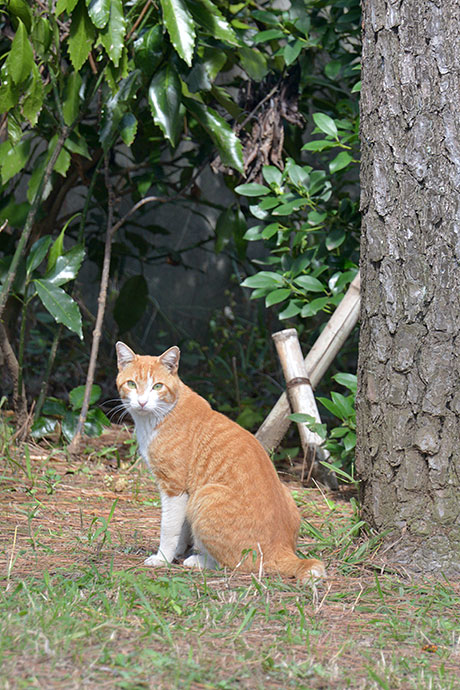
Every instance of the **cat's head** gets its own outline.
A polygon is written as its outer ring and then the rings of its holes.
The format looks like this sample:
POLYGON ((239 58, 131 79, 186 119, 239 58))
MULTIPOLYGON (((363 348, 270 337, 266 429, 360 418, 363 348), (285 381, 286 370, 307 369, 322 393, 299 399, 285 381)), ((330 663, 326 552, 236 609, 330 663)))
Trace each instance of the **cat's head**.
POLYGON ((116 347, 118 367, 119 372, 116 381, 122 402, 127 410, 134 416, 151 414, 161 418, 170 411, 177 401, 178 389, 180 383, 177 373, 180 355, 180 349, 175 346, 170 348, 158 357, 137 355, 128 346, 121 342, 117 342, 116 347))

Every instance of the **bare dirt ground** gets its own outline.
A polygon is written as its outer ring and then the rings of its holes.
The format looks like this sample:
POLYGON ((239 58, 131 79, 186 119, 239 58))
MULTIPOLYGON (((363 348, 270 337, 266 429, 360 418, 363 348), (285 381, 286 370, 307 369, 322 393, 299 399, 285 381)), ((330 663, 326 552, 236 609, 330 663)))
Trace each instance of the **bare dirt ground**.
MULTIPOLYGON (((99 570, 127 571, 141 568, 144 558, 151 554, 159 539, 160 523, 160 503, 153 482, 138 461, 133 466, 129 431, 115 428, 87 448, 80 458, 67 458, 64 453, 38 446, 29 446, 28 458, 23 452, 20 467, 10 458, 1 459, 0 496, 0 588, 7 593, 20 581, 95 564, 99 570), (117 452, 106 453, 106 448, 119 448, 117 452)), ((460 678, 460 621, 457 638, 453 634, 451 648, 442 650, 438 641, 424 632, 417 636, 408 633, 411 617, 420 615, 415 583, 414 598, 409 600, 411 582, 406 573, 393 568, 385 571, 378 546, 350 568, 346 567, 348 554, 338 539, 336 545, 331 541, 322 555, 327 562, 328 578, 309 595, 305 610, 318 627, 314 647, 307 649, 294 639, 288 650, 275 647, 281 634, 278 625, 269 617, 244 629, 244 646, 263 649, 272 641, 272 663, 276 665, 284 653, 299 664, 308 658, 328 671, 326 680, 312 679, 296 685, 266 676, 266 680, 240 681, 228 687, 368 688, 454 688, 460 685, 415 684, 395 671, 393 684, 388 675, 379 683, 366 668, 366 659, 372 658, 385 669, 396 658, 419 657, 418 667, 439 675, 440 669, 451 678, 460 678), (404 633, 388 631, 384 614, 389 612, 403 623, 404 633), (338 667, 347 669, 346 677, 356 679, 346 683, 338 667), (389 578, 387 589, 375 578, 389 578)), ((305 516, 313 527, 323 532, 332 519, 332 528, 346 533, 354 509, 343 493, 327 494, 318 489, 305 489, 291 480, 291 486, 305 516)), ((225 602, 231 602, 237 588, 251 586, 251 576, 219 572, 207 575, 207 585, 225 602)), ((287 615, 298 608, 292 587, 285 592, 278 585, 270 594, 270 606, 284 607, 287 615)), ((209 647, 227 670, 240 663, 228 648, 210 635, 209 647)), ((133 651, 138 643, 137 633, 127 630, 122 649, 133 651)), ((171 569, 148 569, 149 577, 183 572, 178 564, 171 569)), ((58 675, 53 683, 42 687, 83 687, 78 681, 61 683, 58 675)), ((298 545, 306 553, 313 540, 304 533, 298 545)), ((84 687, 119 687, 99 680, 85 683, 84 687)), ((192 688, 227 687, 222 685, 196 682, 186 685, 192 688)), ((168 680, 154 685, 129 685, 125 687, 168 687, 168 680)), ((449 583, 450 591, 460 597, 460 583, 449 583)), ((196 644, 203 645, 207 632, 197 633, 196 644)), ((446 616, 458 617, 458 612, 446 610, 446 616)), ((14 668, 18 671, 25 662, 18 659, 14 668)), ((11 684, 9 680, 2 687, 31 687, 11 684)), ((429 583, 422 592, 428 598, 429 583)), ((196 573, 197 583, 203 575, 196 573)))

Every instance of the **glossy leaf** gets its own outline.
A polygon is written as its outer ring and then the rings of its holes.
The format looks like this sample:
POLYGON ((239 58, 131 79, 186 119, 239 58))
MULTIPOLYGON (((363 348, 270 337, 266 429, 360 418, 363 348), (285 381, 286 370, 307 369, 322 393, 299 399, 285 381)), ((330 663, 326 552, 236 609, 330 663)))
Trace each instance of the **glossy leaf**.
POLYGON ((22 109, 24 115, 27 119, 33 128, 36 124, 43 105, 44 93, 44 89, 41 77, 38 69, 35 63, 33 61, 31 74, 32 78, 31 83, 23 100, 22 109))
MULTIPOLYGON (((7 7, 8 13, 17 19, 21 20, 27 30, 27 32, 31 32, 32 22, 32 13, 28 3, 23 0, 8 0, 7 7)), ((17 26, 16 25, 13 19, 13 26, 17 26)))
POLYGON ((66 227, 64 227, 54 242, 49 252, 47 266, 47 272, 50 272, 54 267, 58 258, 63 252, 63 247, 65 231, 66 227))
POLYGON ((186 98, 184 102, 187 108, 208 133, 214 141, 219 151, 220 156, 223 163, 243 173, 244 167, 241 143, 227 122, 214 110, 192 99, 186 98))
POLYGON ((352 393, 356 393, 357 389, 357 376, 354 374, 341 372, 336 374, 332 377, 336 382, 345 387, 349 389, 352 393))
POLYGON ((196 37, 195 26, 192 16, 184 0, 160 0, 163 12, 163 20, 169 34, 172 44, 181 58, 191 67, 196 37))
POLYGON ((289 319, 299 315, 301 311, 301 307, 295 301, 291 301, 286 308, 279 313, 277 317, 281 320, 289 319))
POLYGON ((322 132, 333 137, 334 139, 338 139, 338 132, 337 127, 333 119, 329 116, 323 113, 314 113, 313 118, 315 124, 322 132))
POLYGON ((72 14, 72 20, 68 42, 68 49, 71 62, 75 70, 78 72, 87 59, 95 38, 95 29, 88 15, 84 0, 79 0, 72 14))
POLYGON ((89 16, 92 22, 96 28, 101 29, 105 27, 109 20, 110 14, 111 0, 86 0, 87 7, 89 16))
POLYGON ((64 120, 66 125, 70 126, 78 116, 80 107, 80 97, 79 93, 82 85, 82 80, 80 74, 76 71, 71 71, 65 82, 65 87, 62 107, 64 120))
POLYGON ((61 323, 74 332, 82 339, 82 321, 80 311, 77 304, 63 289, 44 279, 37 279, 33 281, 40 299, 47 310, 53 317, 57 323, 61 323))
POLYGON ((131 113, 126 113, 122 118, 120 125, 120 134, 124 143, 128 146, 131 146, 135 138, 138 126, 138 122, 135 116, 131 113))
POLYGON ((160 23, 144 31, 134 43, 135 52, 134 57, 135 63, 146 76, 151 77, 162 60, 166 43, 163 28, 160 23))
POLYGON ((275 288, 284 285, 284 280, 282 276, 277 273, 268 271, 262 271, 258 273, 245 279, 241 284, 243 287, 260 288, 275 288))
POLYGON ((28 276, 41 264, 45 257, 47 253, 52 240, 51 236, 47 235, 47 236, 42 237, 34 243, 29 252, 27 257, 26 264, 26 269, 28 276))
POLYGON ((30 75, 32 71, 33 59, 33 50, 29 40, 27 31, 23 22, 18 17, 18 27, 14 36, 8 56, 6 60, 6 69, 12 80, 15 84, 19 84, 25 81, 30 75))
POLYGON ((181 94, 181 85, 179 77, 176 71, 172 65, 168 64, 165 68, 155 74, 150 84, 148 92, 148 99, 154 121, 160 128, 167 139, 175 146, 178 140, 182 125, 180 116, 181 94))
POLYGON ((55 262, 51 269, 49 269, 45 275, 46 280, 56 286, 61 286, 71 280, 75 279, 79 271, 85 255, 85 251, 84 248, 77 245, 67 252, 57 257, 55 262))
POLYGON ((136 93, 141 83, 140 73, 140 69, 136 69, 120 82, 117 92, 112 96, 107 99, 103 106, 102 119, 102 125, 100 135, 100 141, 104 151, 108 150, 119 133, 119 126, 123 116, 125 113, 129 103, 136 93))
POLYGON ((316 278, 312 276, 306 275, 304 276, 300 276, 295 279, 294 283, 305 290, 309 292, 323 292, 325 288, 323 284, 316 278))
POLYGON ((258 50, 254 48, 250 48, 249 46, 241 46, 239 49, 239 53, 241 60, 241 64, 244 70, 246 71, 250 78, 258 82, 262 80, 267 75, 268 69, 267 61, 264 55, 258 50))
POLYGON ((234 191, 238 194, 250 197, 254 197, 263 196, 269 194, 271 190, 265 186, 257 183, 250 183, 246 184, 242 184, 237 186, 234 191))
MULTIPOLYGON (((82 385, 72 389, 69 394, 69 398, 71 405, 74 410, 80 410, 83 404, 86 385, 82 385)), ((91 406, 95 404, 99 400, 102 391, 100 385, 94 384, 91 389, 89 404, 91 406)))
POLYGON ((122 0, 111 0, 109 4, 110 6, 110 14, 108 22, 100 34, 101 42, 114 66, 118 67, 124 44, 125 28, 125 20, 122 0))
POLYGON ((2 183, 4 184, 15 175, 21 171, 25 165, 28 159, 30 150, 30 140, 25 140, 14 146, 8 141, 2 142, 0 145, 0 162, 2 183))
POLYGON ((329 167, 331 174, 333 174, 347 167, 353 160, 352 156, 346 151, 342 151, 329 163, 329 167))
POLYGON ((186 4, 190 11, 195 22, 199 24, 214 38, 222 41, 231 45, 239 45, 239 41, 236 36, 234 31, 222 14, 216 4, 210 0, 186 0, 186 4))
POLYGON ((291 296, 291 290, 288 288, 280 288, 270 292, 266 297, 265 302, 266 308, 279 303, 285 300, 291 296))

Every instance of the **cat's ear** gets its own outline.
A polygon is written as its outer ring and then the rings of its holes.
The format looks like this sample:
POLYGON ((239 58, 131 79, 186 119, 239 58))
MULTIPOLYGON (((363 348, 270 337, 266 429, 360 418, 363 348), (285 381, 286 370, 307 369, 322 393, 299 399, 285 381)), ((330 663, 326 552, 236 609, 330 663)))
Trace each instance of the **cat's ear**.
POLYGON ((129 364, 133 361, 136 355, 129 347, 119 340, 116 344, 117 362, 119 371, 121 371, 129 364))
POLYGON ((170 372, 174 374, 177 372, 179 363, 180 355, 180 351, 177 346, 173 346, 163 353, 159 358, 161 362, 170 372))

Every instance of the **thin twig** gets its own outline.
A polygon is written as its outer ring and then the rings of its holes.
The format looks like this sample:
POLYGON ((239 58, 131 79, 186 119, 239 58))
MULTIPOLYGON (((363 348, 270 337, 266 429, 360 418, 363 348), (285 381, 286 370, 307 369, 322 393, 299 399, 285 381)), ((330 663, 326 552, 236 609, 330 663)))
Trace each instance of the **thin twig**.
POLYGON ((84 398, 75 434, 68 448, 69 452, 74 454, 78 452, 79 447, 88 411, 92 387, 94 379, 97 360, 107 297, 111 256, 112 240, 114 232, 113 219, 113 188, 109 171, 108 155, 106 155, 104 163, 105 181, 108 194, 107 228, 101 282, 98 300, 98 307, 95 326, 93 332, 93 338, 87 376, 84 398))

